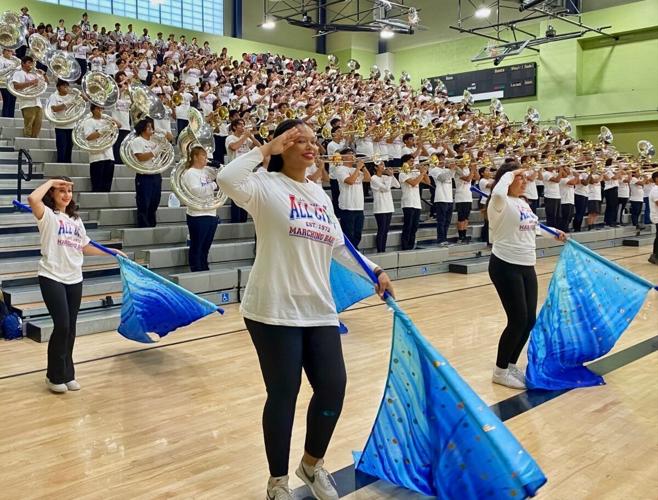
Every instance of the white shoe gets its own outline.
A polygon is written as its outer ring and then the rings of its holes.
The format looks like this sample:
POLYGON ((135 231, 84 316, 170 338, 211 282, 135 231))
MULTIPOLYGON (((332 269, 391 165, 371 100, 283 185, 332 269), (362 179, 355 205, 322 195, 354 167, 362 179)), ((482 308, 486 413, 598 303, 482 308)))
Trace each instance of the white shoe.
POLYGON ((493 383, 516 389, 526 389, 525 384, 519 380, 511 373, 509 369, 502 369, 496 366, 494 369, 494 371, 492 379, 493 383))
POLYGON ((268 485, 266 495, 266 500, 293 500, 292 490, 288 486, 288 475, 277 478, 272 478, 268 481, 268 485))
POLYGON ((46 381, 48 388, 51 392, 58 393, 63 393, 67 392, 68 389, 66 384, 55 384, 51 383, 49 379, 46 379, 46 381))
POLYGON ((81 389, 81 387, 79 383, 75 380, 71 380, 73 381, 70 381, 65 384, 66 386, 69 391, 77 391, 81 389))
POLYGON ((307 485, 317 500, 338 500, 339 497, 335 488, 332 483, 333 479, 327 470, 323 466, 324 461, 320 459, 313 467, 312 475, 309 475, 307 471, 310 467, 306 465, 302 461, 296 471, 296 475, 307 485))
POLYGON ((520 381, 525 385, 526 379, 525 381, 525 376, 524 372, 520 369, 518 368, 516 364, 511 364, 511 362, 508 366, 508 371, 509 369, 510 374, 520 381))

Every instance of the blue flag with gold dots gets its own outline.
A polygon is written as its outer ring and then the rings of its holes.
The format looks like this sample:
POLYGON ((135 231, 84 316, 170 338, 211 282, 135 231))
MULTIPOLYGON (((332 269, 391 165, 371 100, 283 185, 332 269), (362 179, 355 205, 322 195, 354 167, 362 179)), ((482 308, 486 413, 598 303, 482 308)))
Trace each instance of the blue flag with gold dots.
POLYGON ((582 365, 608 353, 640 310, 648 293, 654 285, 649 282, 599 255, 581 244, 571 239, 566 243, 550 283, 547 298, 538 316, 528 348, 528 366, 526 372, 527 387, 555 390, 598 385, 605 383, 603 378, 582 365))
POLYGON ((366 278, 344 266, 332 258, 330 270, 330 281, 332 293, 336 307, 337 312, 339 313, 356 303, 374 294, 374 285, 366 278))
POLYGON ((534 495, 547 480, 537 464, 500 420, 477 395, 432 345, 424 338, 410 319, 391 298, 388 302, 394 313, 393 342, 385 391, 374 425, 363 452, 356 456, 356 470, 420 493, 444 499, 523 498, 534 495))

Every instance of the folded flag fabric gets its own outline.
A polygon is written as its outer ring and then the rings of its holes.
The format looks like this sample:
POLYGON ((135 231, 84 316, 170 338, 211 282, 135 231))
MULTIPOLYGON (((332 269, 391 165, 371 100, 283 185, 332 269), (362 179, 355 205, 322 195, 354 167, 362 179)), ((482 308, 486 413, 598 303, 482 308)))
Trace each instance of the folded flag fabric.
POLYGON ((603 378, 587 369, 583 364, 598 358, 609 352, 640 310, 648 293, 654 287, 651 283, 599 255, 571 238, 563 250, 550 283, 547 297, 532 331, 528 351, 528 366, 526 372, 527 387, 554 390, 599 385, 604 383, 603 378))
POLYGON ((332 293, 338 314, 354 304, 374 294, 374 287, 371 281, 357 273, 344 266, 334 259, 332 259, 330 271, 330 281, 332 293))
POLYGON ((221 308, 209 301, 200 297, 129 259, 116 255, 120 265, 123 289, 123 299, 121 311, 121 322, 118 329, 119 333, 128 339, 144 343, 151 343, 155 340, 147 333, 155 333, 161 338, 178 328, 188 325, 197 320, 214 312, 224 313, 221 308))
POLYGON ((364 450, 357 458, 356 470, 423 494, 449 499, 522 498, 533 496, 547 480, 536 463, 499 419, 458 374, 441 354, 424 338, 410 319, 390 297, 387 301, 394 312, 393 341, 385 392, 372 430, 364 450))

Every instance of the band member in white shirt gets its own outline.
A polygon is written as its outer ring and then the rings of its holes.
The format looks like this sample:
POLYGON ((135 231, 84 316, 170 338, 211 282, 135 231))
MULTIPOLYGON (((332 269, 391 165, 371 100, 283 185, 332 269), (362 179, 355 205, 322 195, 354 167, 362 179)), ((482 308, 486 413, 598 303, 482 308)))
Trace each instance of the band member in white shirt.
POLYGON ((578 174, 579 180, 575 187, 575 194, 574 198, 575 204, 575 213, 573 221, 573 227, 575 232, 580 232, 582 229, 582 222, 587 211, 587 207, 589 191, 589 187, 588 183, 589 175, 585 172, 578 174))
MULTIPOLYGON (((479 178, 475 162, 472 162, 468 167, 457 168, 455 175, 455 191, 454 196, 457 215, 457 226, 459 242, 466 243, 470 241, 470 237, 467 234, 469 223, 470 214, 472 209, 473 195, 470 189, 473 181, 478 180, 479 178)), ((440 160, 444 153, 439 153, 440 160)))
MULTIPOLYGON (((263 417, 263 431, 270 474, 266 494, 268 499, 294 500, 288 484, 288 466, 295 408, 303 370, 313 386, 313 395, 308 409, 304 455, 296 473, 310 488, 316 498, 337 499, 338 495, 329 478, 323 459, 342 409, 346 383, 346 375, 335 305, 331 297, 329 274, 332 258, 353 269, 354 262, 344 245, 343 235, 327 195, 318 185, 305 179, 305 168, 313 163, 318 150, 314 131, 299 120, 286 120, 278 125, 272 141, 236 159, 219 172, 218 181, 221 189, 249 211, 254 220, 258 241, 258 251, 241 304, 241 311, 257 352, 267 394, 263 417), (268 172, 253 175, 252 170, 267 156, 271 156, 268 172)), ((377 291, 381 296, 386 289, 392 292, 390 280, 381 269, 364 257, 364 261, 378 277, 377 291)))
MULTIPOLYGON (((329 173, 331 197, 334 208, 334 212, 340 217, 340 208, 338 203, 340 192, 339 183, 335 175, 335 171, 339 164, 335 162, 329 162, 329 173)), ((332 140, 327 146, 327 156, 331 157, 345 148, 348 142, 344 139, 341 127, 337 126, 332 129, 332 140)))
POLYGON ((569 167, 562 167, 562 176, 559 187, 560 193, 560 207, 561 215, 559 223, 559 229, 566 233, 570 232, 569 228, 575 211, 575 187, 579 182, 579 176, 572 175, 569 167))
MULTIPOLYGON (((218 223, 217 211, 213 208, 204 210, 187 207, 186 217, 190 240, 190 244, 188 256, 190 269, 192 272, 209 270, 208 257, 209 251, 212 244, 218 223)), ((182 177, 182 181, 194 196, 211 200, 218 189, 216 181, 217 170, 207 166, 208 157, 206 150, 197 144, 191 148, 186 164, 186 170, 182 177)))
POLYGON ((413 168, 412 165, 414 158, 411 154, 404 154, 401 158, 402 165, 399 176, 399 181, 402 193, 401 200, 401 206, 403 213, 403 227, 401 237, 401 246, 402 250, 411 250, 415 249, 416 234, 419 222, 421 209, 421 202, 419 186, 422 182, 430 186, 430 180, 427 174, 427 167, 424 165, 419 168, 413 168))
MULTIPOLYGON (((72 137, 72 131, 76 122, 70 122, 68 123, 55 125, 55 132, 57 155, 57 163, 71 163, 72 151, 73 144, 72 137)), ((69 82, 62 80, 58 80, 56 86, 56 95, 52 98, 51 109, 56 117, 62 113, 66 108, 75 98, 75 97, 69 93, 70 89, 69 82)))
MULTIPOLYGON (((18 98, 18 105, 22 113, 24 121, 24 136, 34 138, 38 137, 41 129, 43 117, 42 106, 39 96, 34 98, 18 98)), ((33 71, 34 59, 30 56, 24 56, 21 61, 21 68, 13 73, 12 78, 16 90, 25 90, 38 84, 39 78, 43 78, 48 81, 46 75, 41 71, 39 75, 33 71)))
MULTIPOLYGON (((137 216, 137 227, 156 227, 157 222, 156 217, 156 213, 161 201, 161 194, 162 178, 161 174, 147 174, 137 173, 135 177, 137 216)), ((146 118, 138 122, 135 127, 135 131, 138 137, 132 141, 131 145, 134 155, 144 168, 152 167, 157 151, 157 145, 150 140, 154 132, 154 124, 152 118, 146 118)))
POLYGON ((643 203, 644 183, 650 183, 649 179, 645 179, 645 177, 635 171, 630 177, 630 207, 632 224, 637 230, 641 230, 643 226, 640 222, 640 216, 642 209, 643 203))
POLYGON ((361 240, 364 221, 364 194, 363 183, 370 183, 371 176, 362 160, 356 159, 355 165, 354 151, 348 148, 341 151, 341 155, 343 155, 343 164, 338 167, 335 174, 338 181, 340 190, 339 199, 339 206, 341 211, 340 222, 343 233, 357 249, 361 240))
POLYGON ((394 205, 391 190, 393 188, 400 188, 399 181, 395 178, 391 169, 386 167, 382 161, 375 165, 376 170, 370 181, 374 204, 373 212, 377 222, 376 246, 378 254, 386 251, 386 245, 392 217, 394 210, 394 205))
MULTIPOLYGON (((244 120, 238 118, 232 121, 230 127, 231 134, 227 137, 225 142, 227 154, 226 161, 228 163, 234 159, 247 153, 254 147, 260 146, 260 142, 255 138, 251 130, 246 129, 244 120)), ((248 215, 246 211, 240 207, 231 199, 231 223, 239 223, 246 222, 248 215)))
MULTIPOLYGON (((507 325, 499 339, 497 358, 492 380, 495 383, 517 389, 525 389, 525 377, 517 365, 522 350, 528 339, 536 320, 538 286, 535 269, 536 257, 536 238, 539 220, 522 197, 525 190, 525 171, 517 161, 506 161, 496 173, 487 209, 493 244, 489 265, 489 273, 507 315, 507 325)), ((566 235, 560 231, 559 241, 565 241, 566 235)))
MULTIPOLYGON (((32 192, 27 199, 36 220, 40 235, 41 257, 38 266, 38 278, 42 296, 53 322, 53 329, 48 346, 48 360, 46 378, 47 387, 53 392, 58 393, 80 390, 80 385, 76 380, 72 354, 76 336, 76 323, 82 295, 82 275, 83 255, 105 255, 105 253, 90 244, 84 225, 77 212, 78 207, 73 199, 73 184, 69 177, 56 177, 47 181, 32 192)), ((126 256, 123 252, 116 250, 119 254, 126 256)))
POLYGON ((453 201, 452 182, 454 175, 454 170, 447 167, 444 160, 440 160, 440 164, 432 167, 429 171, 429 176, 434 179, 435 185, 434 203, 436 218, 437 242, 439 246, 448 246, 447 235, 451 220, 453 208, 453 201))
POLYGON ((544 183, 544 201, 547 225, 551 227, 556 227, 559 225, 560 217, 560 207, 561 203, 560 188, 559 188, 562 177, 562 173, 560 169, 556 167, 547 167, 542 174, 542 180, 544 183))
MULTIPOLYGON (((2 97, 2 117, 9 118, 13 118, 15 110, 16 97, 7 90, 6 82, 4 79, 0 81, 0 93, 2 97)), ((2 50, 2 57, 0 57, 0 71, 8 67, 13 66, 12 55, 13 57, 13 51, 4 47, 2 50)))
POLYGON ((605 165, 605 170, 603 174, 604 186, 604 196, 606 204, 604 215, 604 225, 610 227, 617 227, 618 199, 618 195, 619 179, 621 178, 621 174, 618 169, 613 168, 613 162, 612 158, 607 158, 605 165))
MULTIPOLYGON (((111 146, 101 151, 89 152, 90 173, 92 192, 110 192, 113 180, 114 166, 114 156, 113 149, 111 146)), ((103 110, 104 109, 91 103, 90 108, 92 116, 86 119, 83 125, 84 129, 84 135, 88 141, 94 141, 100 137, 102 132, 108 125, 101 117, 103 110)))

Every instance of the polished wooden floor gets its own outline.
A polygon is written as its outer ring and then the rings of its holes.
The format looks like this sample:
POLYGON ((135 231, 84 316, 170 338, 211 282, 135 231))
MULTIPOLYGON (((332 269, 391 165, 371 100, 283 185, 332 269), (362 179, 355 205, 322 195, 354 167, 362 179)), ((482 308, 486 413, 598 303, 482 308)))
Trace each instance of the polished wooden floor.
MULTIPOLYGON (((229 307, 224 315, 204 319, 151 347, 133 343, 113 332, 78 338, 75 355, 82 392, 50 395, 44 387, 46 347, 28 340, 0 343, 0 499, 163 498, 262 499, 267 470, 260 429, 260 417, 264 391, 257 360, 236 305, 229 307)), ((606 386, 573 391, 507 421, 509 427, 539 463, 549 480, 537 497, 547 499, 656 499, 658 487, 658 353, 653 353, 608 374, 606 386)), ((471 275, 438 275, 400 281, 396 283, 398 300, 426 337, 442 352, 489 405, 518 393, 489 382, 498 336, 506 319, 486 273, 471 275)), ((387 367, 392 319, 385 306, 372 298, 342 315, 351 332, 343 340, 349 380, 345 407, 325 462, 331 471, 350 465, 352 451, 363 447, 379 403, 387 367)), ((652 292, 639 315, 612 352, 616 352, 658 334, 658 293, 652 292)), ((600 252, 624 267, 658 283, 658 267, 647 263, 645 249, 617 248, 600 252)), ((294 471, 302 452, 305 408, 311 391, 306 383, 299 398, 290 469, 294 471)), ((420 498, 380 482, 344 497, 349 499, 420 498)), ((542 302, 556 259, 541 259, 537 266, 542 302)), ((290 486, 300 486, 295 477, 290 486)))

